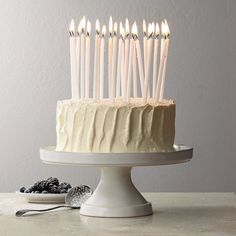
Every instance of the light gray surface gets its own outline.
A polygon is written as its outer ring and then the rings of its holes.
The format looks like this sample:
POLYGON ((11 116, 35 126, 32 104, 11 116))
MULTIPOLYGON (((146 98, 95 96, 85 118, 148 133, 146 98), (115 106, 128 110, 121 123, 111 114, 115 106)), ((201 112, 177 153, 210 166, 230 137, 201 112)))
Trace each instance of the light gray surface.
POLYGON ((15 236, 22 235, 26 236, 31 235, 41 235, 45 236, 50 235, 85 235, 89 236, 96 235, 102 236, 119 235, 142 235, 191 236, 205 236, 209 235, 220 236, 234 236, 236 233, 236 198, 234 193, 150 193, 144 194, 145 198, 152 203, 154 212, 151 216, 132 218, 122 218, 118 219, 106 218, 98 218, 82 216, 79 214, 79 210, 58 210, 50 213, 42 214, 20 218, 14 216, 15 211, 19 209, 26 208, 43 209, 53 205, 27 204, 25 201, 14 194, 1 194, 0 195, 0 235, 15 236))
POLYGON ((170 25, 172 34, 169 62, 168 66, 166 91, 167 97, 176 99, 177 103, 176 132, 176 143, 183 143, 194 148, 194 158, 190 163, 176 166, 141 168, 135 169, 133 174, 134 180, 141 191, 235 191, 235 155, 234 146, 236 138, 236 108, 235 104, 236 98, 235 90, 236 86, 236 49, 235 45, 236 33, 236 1, 232 0, 223 1, 219 0, 198 1, 194 0, 155 0, 151 1, 137 0, 102 1, 78 0, 68 1, 62 0, 20 1, 12 0, 6 1, 0 0, 0 30, 1 34, 0 45, 0 133, 0 191, 13 191, 22 184, 27 185, 38 179, 53 175, 76 184, 82 183, 95 186, 98 181, 98 171, 88 168, 48 166, 41 163, 39 157, 39 146, 55 145, 55 114, 56 100, 70 97, 68 26, 71 18, 75 16, 76 22, 85 14, 94 23, 97 17, 105 24, 111 14, 116 20, 124 20, 127 15, 132 20, 137 20, 139 25, 142 19, 153 20, 160 20, 166 17, 170 25))

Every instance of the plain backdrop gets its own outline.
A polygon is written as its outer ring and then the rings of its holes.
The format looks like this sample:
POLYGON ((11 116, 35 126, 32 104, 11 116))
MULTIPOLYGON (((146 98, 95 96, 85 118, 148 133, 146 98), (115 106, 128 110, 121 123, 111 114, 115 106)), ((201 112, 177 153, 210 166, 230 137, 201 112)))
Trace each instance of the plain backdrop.
POLYGON ((136 20, 140 28, 143 17, 148 21, 161 21, 164 17, 168 20, 171 30, 171 41, 167 71, 166 90, 166 97, 175 99, 177 104, 176 125, 176 142, 194 147, 194 156, 192 161, 186 164, 157 167, 134 168, 133 179, 140 191, 236 191, 235 155, 236 127, 235 123, 236 115, 236 80, 236 0, 230 0, 145 0, 123 0, 115 1, 101 0, 97 1, 85 0, 26 0, 22 1, 12 0, 0 0, 0 191, 4 192, 17 190, 20 185, 30 185, 36 180, 56 175, 61 180, 68 181, 74 184, 87 184, 95 187, 99 178, 99 171, 93 168, 50 166, 41 163, 39 156, 39 147, 47 145, 56 144, 55 121, 56 101, 70 97, 70 78, 68 29, 71 18, 75 18, 77 24, 84 14, 94 24, 97 18, 107 25, 110 14, 117 21, 124 20, 126 16, 132 21, 136 20))

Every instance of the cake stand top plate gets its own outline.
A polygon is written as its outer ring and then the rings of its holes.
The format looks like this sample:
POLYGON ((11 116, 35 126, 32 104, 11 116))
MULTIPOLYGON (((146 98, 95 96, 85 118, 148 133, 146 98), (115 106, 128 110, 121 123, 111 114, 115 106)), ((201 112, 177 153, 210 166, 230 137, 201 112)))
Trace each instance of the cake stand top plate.
POLYGON ((47 164, 69 165, 92 166, 131 166, 141 166, 164 165, 177 164, 186 162, 191 160, 193 152, 193 148, 182 145, 174 145, 174 151, 168 152, 156 152, 142 153, 144 152, 136 153, 88 153, 70 152, 66 152, 56 151, 55 146, 51 146, 45 147, 40 149, 40 157, 43 162, 47 164))

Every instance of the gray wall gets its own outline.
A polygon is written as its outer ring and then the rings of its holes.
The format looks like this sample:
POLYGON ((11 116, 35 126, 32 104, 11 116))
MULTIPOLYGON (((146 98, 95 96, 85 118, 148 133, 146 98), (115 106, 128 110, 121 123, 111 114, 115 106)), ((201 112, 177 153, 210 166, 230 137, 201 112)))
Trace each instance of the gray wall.
POLYGON ((234 146, 236 138, 236 111, 235 107, 236 97, 235 93, 236 55, 235 43, 236 35, 236 1, 197 0, 133 1, 129 0, 105 1, 75 0, 71 1, 61 0, 40 0, 8 1, 0 0, 0 137, 0 191, 13 191, 21 185, 30 185, 33 181, 50 176, 57 176, 62 180, 70 181, 74 184, 85 183, 94 186, 98 183, 99 172, 91 168, 49 166, 42 164, 39 158, 39 147, 44 145, 55 144, 56 139, 55 130, 55 110, 57 100, 70 97, 70 82, 68 36, 68 25, 73 16, 77 21, 85 14, 94 24, 96 17, 106 23, 111 14, 116 20, 123 20, 126 16, 141 23, 142 18, 152 21, 167 18, 171 27, 172 36, 168 69, 166 91, 167 97, 176 99, 177 103, 176 132, 176 143, 182 143, 194 147, 194 159, 188 164, 172 166, 137 168, 133 173, 134 180, 140 190, 145 191, 235 191, 235 157, 234 146))

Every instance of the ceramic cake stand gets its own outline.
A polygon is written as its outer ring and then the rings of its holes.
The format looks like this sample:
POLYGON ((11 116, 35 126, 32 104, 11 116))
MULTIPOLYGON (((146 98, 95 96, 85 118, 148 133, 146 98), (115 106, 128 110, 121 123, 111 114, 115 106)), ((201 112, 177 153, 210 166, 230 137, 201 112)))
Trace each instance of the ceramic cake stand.
POLYGON ((55 147, 51 146, 40 149, 40 157, 43 162, 47 164, 73 165, 98 167, 101 171, 101 177, 98 185, 91 197, 81 206, 80 213, 83 215, 99 217, 130 217, 143 216, 152 214, 152 208, 151 203, 147 202, 134 185, 131 178, 131 167, 142 166, 166 165, 183 163, 189 161, 192 157, 193 149, 182 145, 175 145, 175 151, 171 152, 147 153, 85 153, 63 152, 55 151, 55 147))

